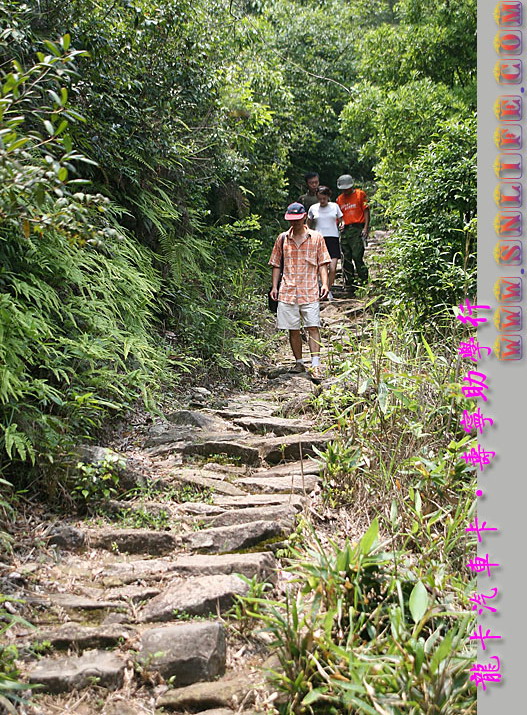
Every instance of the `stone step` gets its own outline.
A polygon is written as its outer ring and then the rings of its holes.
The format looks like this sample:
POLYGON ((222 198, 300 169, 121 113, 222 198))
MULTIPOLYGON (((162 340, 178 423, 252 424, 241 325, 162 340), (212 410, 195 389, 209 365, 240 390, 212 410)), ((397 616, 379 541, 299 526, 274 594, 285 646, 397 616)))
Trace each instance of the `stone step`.
POLYGON ((147 553, 153 555, 160 555, 173 552, 182 542, 181 537, 167 531, 160 531, 145 529, 129 529, 111 528, 100 531, 87 531, 90 547, 135 554, 147 553))
POLYGON ((305 456, 315 455, 314 448, 323 450, 334 437, 327 435, 322 435, 318 433, 303 433, 305 434, 290 435, 282 437, 268 438, 260 444, 259 449, 261 457, 267 462, 271 464, 278 464, 285 460, 298 460, 305 456))
MULTIPOLYGON (((175 508, 178 513, 191 516, 212 516, 224 513, 225 509, 220 506, 203 502, 188 502, 175 505, 175 508)), ((232 497, 235 498, 245 498, 243 497, 232 497)))
POLYGON ((210 681, 224 674, 226 666, 226 640, 224 626, 219 622, 194 622, 153 628, 143 632, 138 662, 151 670, 157 671, 165 679, 173 678, 176 686, 180 687, 203 681, 210 681))
POLYGON ((218 495, 214 497, 214 502, 224 509, 251 508, 259 505, 263 506, 282 505, 289 505, 298 512, 304 508, 305 504, 305 498, 296 494, 264 493, 252 494, 248 494, 242 497, 231 497, 218 495))
POLYGON ((264 434, 271 433, 277 436, 282 436, 307 432, 312 426, 312 422, 276 417, 257 418, 249 417, 244 417, 234 420, 235 424, 249 431, 264 434))
POLYGON ((270 541, 281 539, 291 531, 293 526, 293 521, 291 517, 286 524, 279 520, 267 521, 256 521, 228 526, 207 529, 189 534, 185 538, 186 542, 191 550, 203 553, 214 553, 219 554, 249 549, 270 541))
POLYGON ((253 507, 242 509, 233 509, 226 511, 219 515, 206 518, 205 523, 208 528, 226 527, 236 525, 245 524, 255 521, 277 521, 281 523, 286 527, 292 527, 294 520, 294 515, 298 512, 295 508, 287 505, 280 505, 253 507))
POLYGON ((102 597, 119 605, 119 602, 139 604, 157 596, 162 589, 156 584, 151 586, 139 585, 129 585, 122 587, 120 586, 103 591, 102 597))
POLYGON ((28 594, 25 599, 29 604, 43 606, 49 609, 54 607, 62 609, 66 611, 95 611, 102 610, 113 609, 117 606, 114 601, 97 600, 97 599, 75 594, 65 593, 50 593, 46 594, 28 594))
POLYGON ((221 420, 222 425, 222 429, 216 430, 202 429, 188 426, 168 427, 160 426, 153 430, 147 440, 145 445, 149 454, 153 455, 157 454, 156 449, 160 447, 167 446, 173 451, 181 451, 186 444, 210 441, 232 441, 243 437, 243 430, 231 423, 221 420))
POLYGON ((44 658, 28 673, 28 680, 31 685, 38 685, 41 692, 47 692, 56 694, 81 689, 96 683, 98 687, 110 689, 117 689, 123 686, 126 663, 122 658, 113 653, 101 650, 88 650, 81 655, 56 658, 44 658))
POLYGON ((220 575, 241 574, 247 578, 258 576, 259 580, 273 581, 275 577, 276 563, 274 556, 269 551, 243 554, 207 555, 196 554, 190 555, 183 555, 171 560, 155 559, 111 564, 98 576, 105 585, 128 584, 138 581, 148 582, 153 579, 158 583, 163 577, 192 576, 213 576, 220 575))
POLYGON ((72 622, 68 622, 56 628, 39 630, 31 633, 31 640, 38 643, 47 642, 55 649, 62 650, 73 648, 79 651, 111 648, 130 640, 137 634, 136 630, 126 625, 112 624, 93 627, 84 626, 72 622))
POLYGON ((212 478, 209 471, 207 474, 202 470, 194 470, 182 467, 177 469, 171 470, 167 476, 169 483, 177 483, 209 489, 218 494, 224 494, 230 496, 242 496, 246 493, 241 489, 228 481, 218 478, 212 478))
POLYGON ((240 706, 253 704, 257 687, 257 675, 248 673, 236 675, 232 674, 214 682, 208 682, 198 683, 185 687, 169 690, 158 699, 156 705, 168 711, 185 712, 200 712, 204 711, 208 713, 220 712, 233 714, 233 710, 239 711, 240 706))
POLYGON ((260 464, 260 455, 258 447, 238 441, 232 441, 216 439, 211 439, 201 442, 193 442, 188 444, 182 449, 182 453, 189 456, 196 455, 206 457, 210 457, 216 455, 224 455, 238 459, 244 464, 254 466, 260 464))
POLYGON ((180 426, 195 427, 209 432, 210 433, 233 429, 232 424, 213 413, 209 413, 201 410, 179 410, 174 412, 166 414, 167 421, 175 425, 180 426))
POLYGON ((301 476, 285 477, 249 477, 238 480, 239 483, 248 489, 270 494, 276 493, 283 494, 308 494, 314 490, 319 482, 319 478, 314 475, 306 474, 303 480, 301 476))
POLYGON ((154 598, 141 609, 137 619, 142 622, 154 622, 174 620, 179 613, 192 616, 201 616, 225 612, 233 605, 236 595, 244 596, 249 593, 249 585, 237 575, 218 575, 212 576, 192 577, 173 581, 162 593, 154 598))
POLYGON ((262 468, 254 471, 251 476, 258 477, 268 477, 299 476, 303 473, 305 475, 309 474, 318 476, 322 467, 321 462, 310 459, 304 459, 302 462, 298 461, 287 462, 287 463, 269 468, 269 467, 262 468))

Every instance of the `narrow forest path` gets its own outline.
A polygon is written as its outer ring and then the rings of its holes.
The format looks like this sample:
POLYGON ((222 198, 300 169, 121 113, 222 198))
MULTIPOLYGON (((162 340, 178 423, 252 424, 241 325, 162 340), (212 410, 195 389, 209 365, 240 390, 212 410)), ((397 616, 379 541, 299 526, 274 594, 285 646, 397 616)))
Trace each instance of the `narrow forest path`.
MULTIPOLYGON (((2 592, 11 596, 10 609, 25 616, 36 628, 21 623, 7 633, 19 652, 21 668, 28 680, 43 691, 15 710, 23 715, 51 715, 55 713, 134 715, 168 712, 214 715, 273 713, 274 694, 265 682, 261 667, 273 662, 265 635, 246 631, 234 597, 251 593, 251 580, 266 581, 274 588, 266 592, 279 600, 286 584, 280 558, 301 514, 308 520, 320 497, 320 465, 313 449, 323 449, 333 434, 322 434, 305 407, 318 387, 304 374, 292 375, 279 365, 269 370, 264 384, 259 391, 235 394, 223 402, 205 389, 195 389, 188 405, 151 424, 146 431, 129 428, 118 437, 113 451, 97 447, 85 448, 83 459, 89 464, 112 460, 119 452, 121 483, 136 490, 132 499, 109 501, 110 517, 63 520, 45 518, 26 521, 34 527, 15 547, 15 562, 1 565, 2 592)), ((323 304, 325 350, 348 331, 365 332, 364 301, 352 299, 323 304)), ((376 232, 367 250, 367 257, 379 250, 383 232, 376 232)), ((284 338, 283 360, 290 364, 284 338)))

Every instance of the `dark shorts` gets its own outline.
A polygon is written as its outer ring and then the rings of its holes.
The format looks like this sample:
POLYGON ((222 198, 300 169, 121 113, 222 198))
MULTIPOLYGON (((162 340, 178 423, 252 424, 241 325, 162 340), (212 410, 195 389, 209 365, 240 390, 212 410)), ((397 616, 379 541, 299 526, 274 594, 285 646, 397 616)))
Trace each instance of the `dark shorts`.
POLYGON ((329 236, 325 236, 324 238, 326 245, 328 251, 331 258, 337 258, 337 259, 341 257, 340 245, 338 237, 329 236))

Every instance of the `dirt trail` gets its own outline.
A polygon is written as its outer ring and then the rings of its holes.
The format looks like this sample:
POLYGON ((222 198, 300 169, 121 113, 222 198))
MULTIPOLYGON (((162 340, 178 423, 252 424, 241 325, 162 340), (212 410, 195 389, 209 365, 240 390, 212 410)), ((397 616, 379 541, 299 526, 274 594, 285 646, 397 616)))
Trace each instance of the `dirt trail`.
MULTIPOLYGON (((120 465, 121 481, 137 489, 137 496, 127 501, 110 501, 113 519, 35 520, 31 550, 15 551, 16 562, 0 565, 0 591, 13 597, 9 608, 27 616, 36 629, 20 624, 8 632, 9 642, 17 646, 24 676, 42 691, 16 710, 23 715, 50 715, 54 713, 141 715, 166 712, 214 715, 272 713, 274 696, 263 675, 262 666, 274 664, 265 635, 246 635, 231 611, 237 595, 248 595, 252 578, 271 583, 278 598, 283 587, 280 556, 301 512, 307 518, 320 493, 320 469, 313 448, 323 449, 333 435, 320 433, 303 407, 317 388, 306 374, 291 375, 279 364, 269 371, 265 386, 258 392, 240 393, 221 403, 206 390, 195 390, 186 409, 179 409, 151 426, 139 440, 134 430, 114 445, 126 462, 120 465)), ((365 334, 367 321, 361 301, 352 299, 323 304, 325 346, 351 332, 365 334)), ((114 459, 114 452, 92 446, 83 453, 87 464, 114 459)), ((369 244, 367 255, 378 251, 382 233, 378 231, 369 244)), ((290 364, 285 346, 283 358, 290 364)))

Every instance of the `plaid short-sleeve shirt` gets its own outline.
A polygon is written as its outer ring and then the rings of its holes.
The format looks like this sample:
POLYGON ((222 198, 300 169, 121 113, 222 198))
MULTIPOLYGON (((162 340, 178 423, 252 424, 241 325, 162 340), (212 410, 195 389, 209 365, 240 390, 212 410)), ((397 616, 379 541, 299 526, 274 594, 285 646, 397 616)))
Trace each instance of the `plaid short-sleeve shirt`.
POLYGON ((303 239, 298 246, 292 236, 292 229, 277 237, 269 262, 272 267, 280 267, 282 255, 282 236, 286 237, 283 242, 284 260, 284 269, 279 291, 278 300, 285 303, 294 304, 305 304, 319 301, 318 270, 320 266, 332 262, 323 237, 319 232, 306 228, 303 239))

